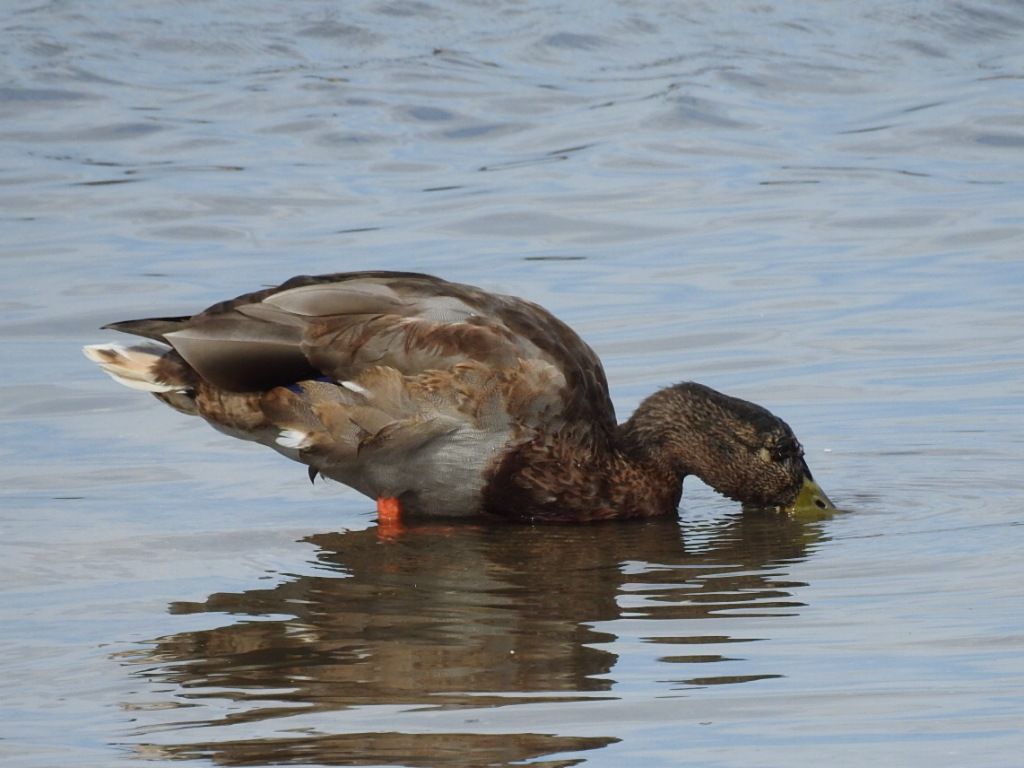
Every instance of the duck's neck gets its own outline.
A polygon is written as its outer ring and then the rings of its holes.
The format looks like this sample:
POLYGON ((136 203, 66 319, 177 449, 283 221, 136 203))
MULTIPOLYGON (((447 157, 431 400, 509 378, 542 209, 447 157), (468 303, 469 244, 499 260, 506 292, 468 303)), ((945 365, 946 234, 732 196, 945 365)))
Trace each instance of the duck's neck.
POLYGON ((680 484, 686 475, 694 475, 722 494, 738 500, 742 495, 742 489, 737 483, 737 462, 743 458, 736 455, 734 407, 736 400, 698 384, 685 383, 663 389, 651 395, 640 404, 630 419, 619 426, 616 443, 619 454, 629 463, 661 476, 673 476, 680 484))

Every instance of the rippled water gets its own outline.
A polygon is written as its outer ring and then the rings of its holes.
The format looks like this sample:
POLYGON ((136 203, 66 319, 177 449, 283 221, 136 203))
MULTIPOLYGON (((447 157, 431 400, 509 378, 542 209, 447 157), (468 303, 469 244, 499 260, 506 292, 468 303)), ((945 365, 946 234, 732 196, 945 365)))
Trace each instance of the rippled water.
POLYGON ((0 755, 10 767, 148 765, 184 760, 223 765, 538 765, 863 766, 1016 766, 1023 746, 1024 301, 1024 6, 1020 2, 706 3, 470 2, 8 2, 0 12, 0 223, 2 594, 0 617, 0 755), (573 528, 421 526, 395 541, 380 541, 366 500, 338 486, 308 486, 301 467, 221 436, 105 379, 78 354, 109 320, 188 311, 289 275, 363 268, 419 269, 543 302, 579 330, 603 356, 621 417, 654 387, 689 377, 772 407, 800 434, 816 477, 846 512, 823 522, 749 515, 688 480, 679 521, 573 528))

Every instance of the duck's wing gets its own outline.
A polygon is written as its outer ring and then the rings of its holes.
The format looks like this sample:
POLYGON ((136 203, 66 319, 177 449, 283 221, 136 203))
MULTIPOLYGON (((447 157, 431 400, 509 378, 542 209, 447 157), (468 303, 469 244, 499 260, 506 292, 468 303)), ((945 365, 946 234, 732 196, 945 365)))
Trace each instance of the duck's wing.
POLYGON ((513 297, 489 293, 479 289, 416 273, 364 272, 296 277, 279 286, 251 293, 213 306, 192 317, 147 319, 110 324, 109 328, 167 342, 204 381, 232 392, 255 392, 321 377, 351 382, 372 368, 388 367, 408 376, 453 369, 461 363, 477 363, 495 371, 515 371, 522 362, 554 366, 565 380, 558 398, 563 405, 560 420, 582 424, 609 435, 615 430, 615 418, 603 369, 597 356, 573 330, 538 305, 513 297))

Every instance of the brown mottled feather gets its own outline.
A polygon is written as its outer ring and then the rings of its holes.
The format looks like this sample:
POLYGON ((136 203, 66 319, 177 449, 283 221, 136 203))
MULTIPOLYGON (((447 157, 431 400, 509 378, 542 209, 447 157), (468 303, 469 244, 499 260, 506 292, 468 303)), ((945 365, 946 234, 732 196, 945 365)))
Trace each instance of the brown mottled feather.
POLYGON ((407 375, 469 359, 502 368, 521 358, 539 358, 562 368, 567 380, 565 411, 567 419, 585 421, 609 435, 615 428, 614 411, 603 370, 595 353, 566 325, 538 305, 417 273, 362 272, 294 277, 278 287, 254 292, 214 305, 193 317, 119 322, 105 327, 170 343, 207 380, 232 390, 260 389, 324 373, 339 378, 349 378, 368 365, 389 364, 407 375), (430 318, 429 312, 439 299, 447 301, 449 314, 465 313, 454 321, 430 318), (366 286, 386 288, 389 292, 366 293, 366 286), (313 292, 306 302, 301 299, 302 288, 313 292))

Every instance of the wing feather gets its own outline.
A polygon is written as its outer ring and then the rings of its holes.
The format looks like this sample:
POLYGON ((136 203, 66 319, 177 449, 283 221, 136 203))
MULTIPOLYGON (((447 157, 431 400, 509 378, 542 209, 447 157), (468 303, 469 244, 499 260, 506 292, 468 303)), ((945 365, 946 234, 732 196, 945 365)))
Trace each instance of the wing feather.
MULTIPOLYGON (((325 375, 337 381, 357 379, 372 367, 386 366, 405 376, 418 376, 430 371, 448 371, 461 364, 478 363, 494 371, 514 372, 523 360, 552 368, 559 373, 547 382, 558 389, 543 393, 547 416, 581 423, 608 435, 615 430, 615 419, 603 369, 596 355, 575 332, 544 309, 529 302, 414 273, 365 272, 296 277, 275 288, 269 288, 217 304, 190 318, 131 321, 114 325, 116 329, 165 340, 206 380, 229 391, 259 391, 325 375), (561 404, 561 414, 553 414, 552 397, 561 404)), ((514 400, 535 419, 537 406, 521 386, 514 400)))

